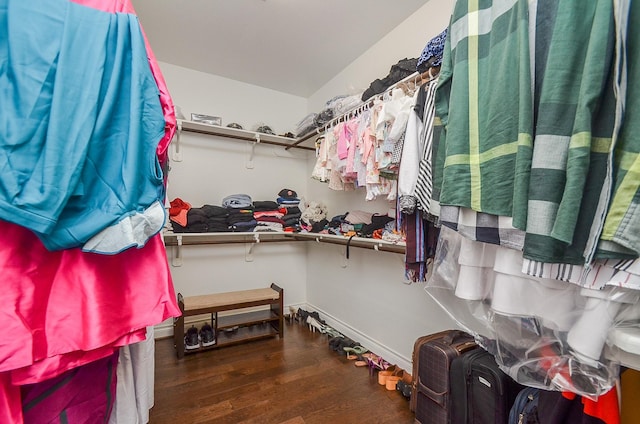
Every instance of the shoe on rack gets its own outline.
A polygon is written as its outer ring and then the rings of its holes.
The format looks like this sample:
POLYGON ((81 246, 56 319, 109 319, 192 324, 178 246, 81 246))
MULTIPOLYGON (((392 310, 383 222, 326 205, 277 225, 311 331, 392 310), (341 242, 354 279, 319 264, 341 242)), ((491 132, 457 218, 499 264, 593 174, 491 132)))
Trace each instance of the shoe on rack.
POLYGON ((202 347, 206 347, 214 345, 216 343, 214 331, 211 325, 205 323, 200 330, 200 339, 202 347))
POLYGON ((192 327, 188 329, 186 333, 184 338, 185 344, 185 350, 192 350, 200 348, 200 342, 197 328, 192 325, 192 327))

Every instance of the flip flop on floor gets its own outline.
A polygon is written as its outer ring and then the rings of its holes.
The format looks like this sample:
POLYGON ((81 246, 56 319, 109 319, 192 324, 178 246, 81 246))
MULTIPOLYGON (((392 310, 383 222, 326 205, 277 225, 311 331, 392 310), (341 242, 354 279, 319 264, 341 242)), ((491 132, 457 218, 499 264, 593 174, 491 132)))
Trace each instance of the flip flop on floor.
POLYGON ((362 346, 358 345, 351 347, 343 347, 343 349, 346 353, 347 359, 354 359, 358 358, 358 356, 363 354, 368 351, 367 349, 362 346), (350 353, 354 353, 351 356, 350 353))

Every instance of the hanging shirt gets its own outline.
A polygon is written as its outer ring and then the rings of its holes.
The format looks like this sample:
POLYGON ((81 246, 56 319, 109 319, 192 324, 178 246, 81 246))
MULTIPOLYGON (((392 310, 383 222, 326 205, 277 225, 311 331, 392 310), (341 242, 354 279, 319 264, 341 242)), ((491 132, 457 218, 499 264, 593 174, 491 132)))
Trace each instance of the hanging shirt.
POLYGON ((156 153, 159 141, 165 136, 165 123, 157 86, 149 66, 145 42, 135 15, 107 13, 64 0, 35 3, 6 0, 8 12, 0 20, 0 48, 0 86, 5 94, 0 99, 0 163, 4 166, 0 183, 0 218, 32 229, 50 250, 80 246, 91 240, 86 249, 103 253, 115 253, 132 246, 140 246, 161 229, 164 222, 164 211, 161 201, 164 195, 163 176, 156 153), (9 19, 22 24, 9 26, 9 19))

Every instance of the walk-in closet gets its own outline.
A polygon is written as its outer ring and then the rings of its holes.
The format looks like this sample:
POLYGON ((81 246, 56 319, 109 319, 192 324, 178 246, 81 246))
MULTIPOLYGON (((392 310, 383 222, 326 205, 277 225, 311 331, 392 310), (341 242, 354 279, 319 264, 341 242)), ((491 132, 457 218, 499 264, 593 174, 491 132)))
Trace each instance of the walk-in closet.
POLYGON ((392 2, 380 0, 189 0, 52 0, 45 2, 0 0, 0 265, 8 288, 0 317, 0 424, 330 423, 511 424, 628 424, 640 422, 640 143, 636 76, 640 66, 640 6, 625 0, 411 0, 392 2))

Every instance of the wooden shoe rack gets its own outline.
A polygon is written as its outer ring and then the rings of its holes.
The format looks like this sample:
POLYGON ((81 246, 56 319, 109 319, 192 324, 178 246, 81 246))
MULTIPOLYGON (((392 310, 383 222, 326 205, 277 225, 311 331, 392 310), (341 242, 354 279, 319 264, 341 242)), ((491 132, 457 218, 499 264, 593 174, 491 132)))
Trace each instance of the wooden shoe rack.
POLYGON ((283 289, 272 283, 269 288, 253 289, 196 296, 184 297, 178 293, 178 303, 183 315, 174 320, 174 342, 178 358, 183 358, 185 353, 193 353, 264 338, 283 335, 283 289), (186 316, 210 314, 216 340, 215 345, 186 350, 184 339, 186 332, 184 320, 186 316), (242 311, 243 309, 269 305, 269 309, 242 311), (219 312, 235 310, 239 313, 220 316, 219 312))

